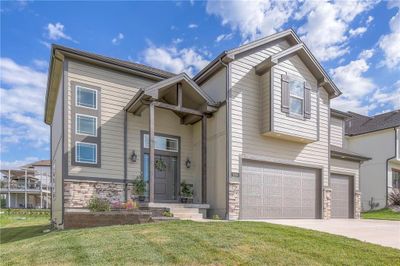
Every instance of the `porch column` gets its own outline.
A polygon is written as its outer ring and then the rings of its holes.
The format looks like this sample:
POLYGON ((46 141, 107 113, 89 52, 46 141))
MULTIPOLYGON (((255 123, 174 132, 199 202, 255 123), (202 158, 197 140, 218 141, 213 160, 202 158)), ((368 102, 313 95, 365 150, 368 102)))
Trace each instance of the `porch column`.
POLYGON ((203 114, 202 121, 202 133, 201 135, 202 139, 201 143, 202 153, 201 152, 202 159, 201 161, 202 165, 201 169, 202 175, 202 203, 207 203, 207 117, 203 114))
POLYGON ((155 151, 155 130, 154 126, 155 118, 155 107, 154 102, 151 102, 149 106, 149 202, 154 202, 154 179, 155 174, 154 170, 155 154, 154 149, 155 151))
POLYGON ((25 200, 24 198, 25 206, 23 207, 27 208, 27 169, 25 169, 25 194, 24 192, 25 200))
POLYGON ((40 176, 40 208, 43 209, 43 169, 41 169, 40 176))
POLYGON ((10 185, 11 181, 10 183, 11 179, 10 181, 11 175, 11 170, 8 170, 8 208, 11 208, 11 196, 10 189, 11 189, 10 185))

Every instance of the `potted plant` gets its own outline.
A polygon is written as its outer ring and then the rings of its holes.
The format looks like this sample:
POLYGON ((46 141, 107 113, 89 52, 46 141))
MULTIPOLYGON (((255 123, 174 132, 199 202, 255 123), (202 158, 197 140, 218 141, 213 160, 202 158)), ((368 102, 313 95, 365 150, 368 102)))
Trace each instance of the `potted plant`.
POLYGON ((145 196, 144 194, 146 190, 146 184, 145 182, 142 174, 140 174, 133 182, 134 189, 135 193, 138 197, 140 202, 146 201, 145 200, 145 196))
POLYGON ((181 203, 193 203, 193 190, 191 186, 184 181, 182 181, 181 184, 181 203))

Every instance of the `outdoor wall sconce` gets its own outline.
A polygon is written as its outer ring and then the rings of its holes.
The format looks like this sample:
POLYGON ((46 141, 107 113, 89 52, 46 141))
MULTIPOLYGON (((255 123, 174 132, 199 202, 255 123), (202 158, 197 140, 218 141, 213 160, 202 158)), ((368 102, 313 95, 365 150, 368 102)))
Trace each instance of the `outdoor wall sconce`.
POLYGON ((189 158, 187 158, 185 164, 187 168, 190 168, 191 166, 191 162, 189 158))
POLYGON ((138 161, 137 160, 137 156, 135 152, 135 150, 133 150, 131 157, 131 161, 134 162, 138 161))

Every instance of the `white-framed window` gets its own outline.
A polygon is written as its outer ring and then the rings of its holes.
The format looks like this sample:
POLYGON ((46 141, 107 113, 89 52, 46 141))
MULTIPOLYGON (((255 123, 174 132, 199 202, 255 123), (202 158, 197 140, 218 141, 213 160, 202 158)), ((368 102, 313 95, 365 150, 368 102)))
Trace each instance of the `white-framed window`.
POLYGON ((302 81, 294 79, 290 79, 288 83, 289 89, 289 113, 292 114, 302 116, 304 115, 304 100, 305 96, 304 89, 304 81, 302 81))
POLYGON ((76 114, 76 126, 75 133, 77 134, 91 136, 97 137, 97 117, 93 116, 86 115, 80 114, 76 114))
POLYGON ((76 106, 86 108, 93 109, 97 110, 97 90, 88 88, 81 86, 77 85, 79 86, 76 86, 76 106))
POLYGON ((97 164, 97 144, 92 143, 80 142, 76 142, 75 145, 75 161, 79 163, 97 164))
MULTIPOLYGON (((159 136, 155 136, 155 149, 160 150, 166 151, 177 152, 179 151, 179 144, 178 139, 169 137, 159 136)), ((143 139, 144 148, 149 148, 149 136, 148 134, 144 134, 143 136, 144 140, 143 139)))

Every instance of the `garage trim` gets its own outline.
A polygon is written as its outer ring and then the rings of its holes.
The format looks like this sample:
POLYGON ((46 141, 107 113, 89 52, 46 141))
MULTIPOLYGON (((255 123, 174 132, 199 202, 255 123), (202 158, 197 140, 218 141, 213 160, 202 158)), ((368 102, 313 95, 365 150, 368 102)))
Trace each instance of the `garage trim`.
MULTIPOLYGON (((243 160, 255 161, 262 163, 270 163, 283 165, 287 165, 293 167, 300 167, 312 169, 316 170, 320 178, 319 183, 320 188, 319 193, 320 202, 319 203, 319 211, 317 219, 323 219, 323 208, 324 204, 323 199, 323 190, 324 186, 323 175, 324 166, 320 165, 315 165, 298 162, 287 160, 263 156, 247 154, 243 154, 239 156, 239 174, 240 172, 239 179, 239 220, 242 219, 242 181, 243 175, 242 177, 243 160)), ((272 219, 274 218, 269 218, 272 219)))

